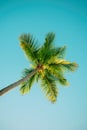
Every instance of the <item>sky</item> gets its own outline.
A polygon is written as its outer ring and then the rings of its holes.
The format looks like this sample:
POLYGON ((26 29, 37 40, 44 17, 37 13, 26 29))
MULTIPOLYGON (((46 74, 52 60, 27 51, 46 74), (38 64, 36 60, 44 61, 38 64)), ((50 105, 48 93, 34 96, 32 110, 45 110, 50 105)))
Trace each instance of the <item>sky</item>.
POLYGON ((0 89, 1 89, 14 82, 20 79, 22 74, 21 74, 24 68, 29 68, 30 64, 24 55, 19 45, 18 37, 23 33, 31 33, 38 41, 40 46, 44 41, 45 36, 49 32, 53 32, 56 34, 55 43, 53 43, 57 46, 61 46, 66 45, 67 47, 66 59, 72 62, 73 60, 79 64, 79 67, 75 73, 71 73, 65 74, 70 83, 69 88, 58 85, 59 91, 59 95, 56 103, 54 104, 50 103, 46 98, 40 87, 37 83, 34 84, 29 94, 22 96, 19 92, 19 87, 10 91, 6 94, 0 97, 0 130, 86 130, 87 128, 87 75, 86 77, 87 71, 87 62, 86 58, 87 52, 87 1, 85 0, 0 0, 0 89))

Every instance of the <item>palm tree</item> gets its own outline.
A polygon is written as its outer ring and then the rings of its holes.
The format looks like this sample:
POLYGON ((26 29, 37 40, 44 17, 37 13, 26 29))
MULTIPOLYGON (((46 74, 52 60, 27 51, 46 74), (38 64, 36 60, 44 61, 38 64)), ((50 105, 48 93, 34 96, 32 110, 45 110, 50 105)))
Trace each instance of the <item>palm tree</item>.
POLYGON ((32 35, 28 34, 22 34, 19 38, 20 42, 20 46, 29 60, 32 64, 32 66, 33 67, 24 69, 23 76, 20 80, 12 84, 1 90, 0 91, 0 95, 2 95, 7 92, 13 88, 18 87, 16 86, 21 85, 20 90, 21 93, 24 94, 28 93, 30 90, 34 82, 39 80, 40 81, 42 90, 44 91, 48 99, 53 103, 57 100, 58 93, 58 89, 56 86, 57 83, 59 83, 65 86, 69 85, 69 83, 65 77, 64 78, 64 73, 67 72, 72 71, 70 72, 75 71, 78 66, 75 62, 71 62, 67 61, 64 59, 65 57, 66 46, 60 47, 56 47, 53 45, 55 37, 55 34, 51 32, 47 34, 43 45, 40 48, 37 44, 37 42, 32 35))

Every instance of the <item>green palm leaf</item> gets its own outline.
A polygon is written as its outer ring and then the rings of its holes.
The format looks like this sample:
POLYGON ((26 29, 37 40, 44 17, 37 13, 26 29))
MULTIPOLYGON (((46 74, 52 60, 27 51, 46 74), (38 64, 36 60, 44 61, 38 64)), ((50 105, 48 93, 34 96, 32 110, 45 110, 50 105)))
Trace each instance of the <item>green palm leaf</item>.
POLYGON ((75 62, 71 62, 63 60, 59 60, 61 61, 57 61, 59 62, 57 63, 60 68, 61 66, 62 70, 67 71, 71 71, 71 72, 76 70, 78 67, 78 66, 75 62))
POLYGON ((42 77, 42 81, 40 82, 42 82, 42 86, 41 87, 45 93, 47 97, 52 103, 56 102, 58 94, 58 88, 56 87, 56 83, 54 79, 51 74, 46 71, 45 73, 47 73, 43 76, 45 77, 42 77))
POLYGON ((70 62, 65 60, 55 59, 52 61, 53 60, 49 61, 48 67, 50 68, 50 67, 54 68, 59 71, 60 69, 61 72, 70 71, 74 71, 78 68, 78 64, 77 64, 74 62, 70 62))
POLYGON ((32 35, 28 34, 22 34, 19 38, 20 42, 20 45, 28 59, 34 62, 37 62, 37 53, 38 47, 37 46, 37 42, 33 37, 32 35))
POLYGON ((45 49, 49 49, 53 47, 53 43, 55 38, 55 34, 52 32, 51 32, 47 34, 45 40, 44 47, 45 49))
POLYGON ((52 47, 54 48, 47 48, 49 49, 45 48, 46 49, 43 48, 39 51, 41 51, 40 57, 41 55, 41 59, 44 61, 42 63, 46 64, 52 62, 54 62, 52 61, 56 58, 60 59, 64 59, 66 50, 66 46, 62 47, 56 48, 52 47))
POLYGON ((66 46, 62 46, 64 47, 55 48, 55 55, 53 55, 58 57, 56 58, 62 58, 62 60, 65 56, 66 48, 66 46))
MULTIPOLYGON (((36 74, 34 74, 30 79, 25 82, 21 84, 20 92, 23 94, 25 94, 29 92, 32 86, 35 81, 36 77, 36 74)), ((34 69, 25 69, 23 73, 23 75, 24 77, 31 73, 33 70, 34 69)))
POLYGON ((39 50, 38 54, 40 63, 43 63, 41 64, 45 63, 47 58, 49 58, 50 54, 51 56, 52 51, 50 51, 53 47, 53 43, 55 36, 55 34, 53 33, 48 33, 46 36, 45 41, 41 48, 39 48, 39 50))
POLYGON ((68 83, 67 79, 64 78, 64 75, 62 71, 61 72, 61 68, 57 68, 54 66, 55 67, 51 66, 50 67, 49 69, 48 67, 48 71, 54 76, 55 80, 59 82, 61 85, 68 86, 69 85, 69 81, 68 83))

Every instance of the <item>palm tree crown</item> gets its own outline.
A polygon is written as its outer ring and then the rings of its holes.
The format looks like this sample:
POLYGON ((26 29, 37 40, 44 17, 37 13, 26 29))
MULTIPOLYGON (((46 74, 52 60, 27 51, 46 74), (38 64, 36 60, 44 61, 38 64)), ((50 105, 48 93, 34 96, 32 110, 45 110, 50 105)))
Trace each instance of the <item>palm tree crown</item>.
POLYGON ((41 87, 45 93, 47 97, 50 101, 54 103, 57 99, 58 93, 58 89, 56 85, 58 81, 61 84, 66 86, 70 84, 69 83, 65 77, 64 78, 64 73, 67 72, 72 71, 70 72, 75 71, 78 66, 75 62, 71 62, 67 61, 64 59, 66 48, 66 46, 60 47, 56 47, 53 45, 55 37, 55 34, 51 32, 47 34, 43 45, 40 48, 37 44, 37 42, 32 35, 28 34, 22 34, 19 38, 20 42, 20 46, 23 50, 26 56, 32 64, 32 68, 27 69, 29 68, 24 69, 23 76, 24 77, 28 75, 36 69, 39 70, 35 73, 34 73, 32 77, 31 77, 27 80, 21 84, 20 92, 23 94, 25 94, 29 92, 34 82, 40 80, 41 86, 41 87))

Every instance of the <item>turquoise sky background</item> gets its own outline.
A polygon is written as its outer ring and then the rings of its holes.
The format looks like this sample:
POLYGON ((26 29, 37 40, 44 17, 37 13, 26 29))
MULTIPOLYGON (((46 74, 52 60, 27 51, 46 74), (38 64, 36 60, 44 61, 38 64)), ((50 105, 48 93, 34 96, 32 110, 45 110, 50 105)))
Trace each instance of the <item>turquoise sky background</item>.
POLYGON ((55 45, 60 46, 67 45, 67 52, 66 59, 72 61, 76 61, 79 65, 78 70, 74 73, 70 73, 66 75, 67 78, 70 82, 70 87, 66 88, 67 87, 58 86, 60 91, 57 102, 54 104, 50 103, 45 97, 38 84, 35 84, 30 92, 30 94, 23 96, 19 93, 19 87, 0 97, 0 130, 86 130, 87 128, 87 1, 85 0, 13 0, 0 0, 0 89, 16 81, 16 80, 20 79, 23 69, 30 66, 29 62, 28 62, 20 48, 18 38, 21 33, 27 33, 29 32, 35 36, 40 44, 44 43, 44 38, 47 33, 52 31, 56 34, 55 45))

